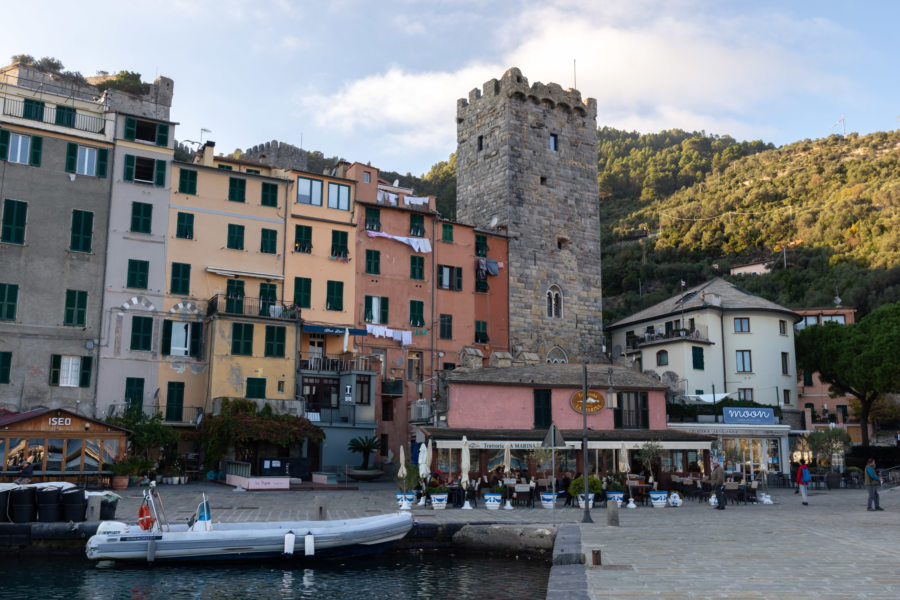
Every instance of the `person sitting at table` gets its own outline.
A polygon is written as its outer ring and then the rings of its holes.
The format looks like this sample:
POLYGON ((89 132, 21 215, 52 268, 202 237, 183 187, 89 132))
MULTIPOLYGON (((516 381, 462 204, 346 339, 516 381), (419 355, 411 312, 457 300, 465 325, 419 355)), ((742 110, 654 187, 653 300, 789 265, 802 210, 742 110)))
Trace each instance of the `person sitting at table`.
POLYGON ((34 468, 30 458, 28 458, 20 465, 20 476, 14 482, 18 485, 25 485, 30 483, 33 477, 34 468))

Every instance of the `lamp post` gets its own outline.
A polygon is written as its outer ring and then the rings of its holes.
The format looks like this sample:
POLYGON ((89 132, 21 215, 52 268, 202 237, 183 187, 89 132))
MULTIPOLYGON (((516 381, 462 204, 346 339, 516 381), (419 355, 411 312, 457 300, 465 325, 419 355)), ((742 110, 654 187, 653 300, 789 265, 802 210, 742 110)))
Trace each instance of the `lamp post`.
POLYGON ((582 523, 593 523, 590 513, 588 464, 587 435, 587 405, 588 395, 586 362, 582 362, 583 372, 582 407, 583 423, 582 449, 583 453, 583 469, 584 493, 584 514, 582 523))

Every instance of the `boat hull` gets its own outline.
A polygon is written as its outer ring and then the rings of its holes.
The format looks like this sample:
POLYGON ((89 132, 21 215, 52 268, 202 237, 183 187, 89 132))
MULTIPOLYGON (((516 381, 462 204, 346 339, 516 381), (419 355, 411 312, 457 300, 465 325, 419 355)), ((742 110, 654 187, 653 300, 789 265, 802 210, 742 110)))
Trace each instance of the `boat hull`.
POLYGON ((410 514, 399 514, 330 521, 214 523, 211 531, 191 531, 185 525, 173 526, 170 531, 143 531, 138 526, 102 522, 97 534, 88 539, 86 549, 87 558, 94 560, 161 562, 243 560, 324 560, 379 553, 404 536, 413 527, 410 514), (287 534, 293 534, 297 544, 292 553, 286 552, 290 545, 285 542, 287 534), (312 554, 307 556, 305 544, 307 536, 312 536, 312 554))

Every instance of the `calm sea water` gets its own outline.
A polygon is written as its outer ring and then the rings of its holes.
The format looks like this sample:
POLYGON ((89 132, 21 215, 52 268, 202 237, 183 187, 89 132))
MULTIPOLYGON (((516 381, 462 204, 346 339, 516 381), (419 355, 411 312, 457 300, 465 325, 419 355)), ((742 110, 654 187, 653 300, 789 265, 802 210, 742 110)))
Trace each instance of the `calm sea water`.
POLYGON ((487 598, 494 600, 536 600, 545 598, 550 565, 539 561, 456 556, 442 552, 389 553, 372 558, 307 566, 297 563, 256 563, 247 565, 153 566, 125 566, 56 557, 43 559, 3 557, 0 561, 0 597, 4 600, 156 600, 306 599, 351 600, 383 599, 388 600, 469 600, 487 598))

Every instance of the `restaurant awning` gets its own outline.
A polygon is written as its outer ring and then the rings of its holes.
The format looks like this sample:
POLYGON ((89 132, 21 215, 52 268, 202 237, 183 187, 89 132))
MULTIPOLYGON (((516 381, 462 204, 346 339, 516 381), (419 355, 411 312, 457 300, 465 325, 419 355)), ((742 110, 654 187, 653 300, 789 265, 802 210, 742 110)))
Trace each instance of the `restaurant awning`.
MULTIPOLYGON (((629 449, 639 449, 647 441, 656 441, 666 450, 709 450, 715 437, 706 434, 668 430, 591 430, 587 431, 588 449, 605 449, 618 450, 624 446, 629 449)), ((466 435, 470 449, 504 449, 508 444, 511 449, 530 449, 540 447, 547 429, 523 430, 479 429, 461 428, 421 428, 426 436, 435 442, 437 448, 459 449, 462 445, 462 437, 466 435)), ((568 449, 582 449, 582 430, 561 430, 568 449)))

